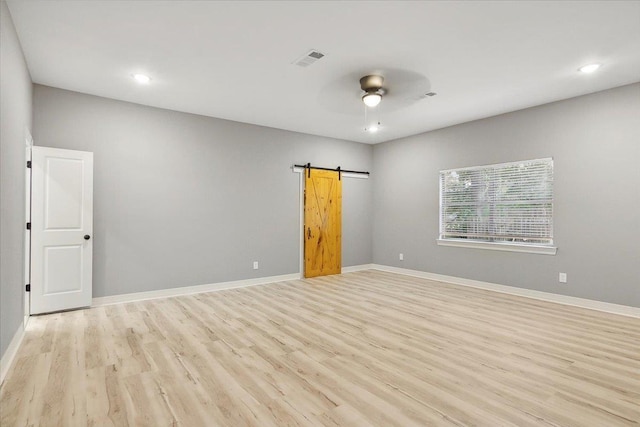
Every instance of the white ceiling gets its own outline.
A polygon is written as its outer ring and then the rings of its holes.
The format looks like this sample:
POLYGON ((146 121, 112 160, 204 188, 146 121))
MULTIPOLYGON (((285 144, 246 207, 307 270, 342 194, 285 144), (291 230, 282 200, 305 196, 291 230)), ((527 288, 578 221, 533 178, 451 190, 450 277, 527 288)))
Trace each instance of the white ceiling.
POLYGON ((539 2, 535 1, 457 2, 343 1, 223 2, 189 1, 44 1, 8 1, 34 83, 164 108, 295 131, 368 143, 375 143, 635 82, 640 80, 640 1, 539 2), (380 105, 379 117, 384 128, 376 134, 366 133, 358 78, 372 72, 383 74, 389 93, 380 105), (291 64, 313 47, 327 56, 306 69, 291 64), (577 67, 594 62, 604 63, 600 71, 588 76, 577 72, 577 67), (152 76, 151 84, 141 87, 130 76, 138 71, 152 76), (438 92, 436 97, 423 97, 426 91, 438 92))

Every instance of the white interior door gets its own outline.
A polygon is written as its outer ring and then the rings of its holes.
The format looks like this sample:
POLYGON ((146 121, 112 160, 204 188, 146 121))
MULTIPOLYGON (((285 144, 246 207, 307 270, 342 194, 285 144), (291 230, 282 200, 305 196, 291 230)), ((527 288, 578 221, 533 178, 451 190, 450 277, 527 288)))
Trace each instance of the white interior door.
POLYGON ((93 153, 34 146, 32 151, 31 278, 31 314, 43 313, 90 306, 92 298, 92 234, 93 202, 93 153))

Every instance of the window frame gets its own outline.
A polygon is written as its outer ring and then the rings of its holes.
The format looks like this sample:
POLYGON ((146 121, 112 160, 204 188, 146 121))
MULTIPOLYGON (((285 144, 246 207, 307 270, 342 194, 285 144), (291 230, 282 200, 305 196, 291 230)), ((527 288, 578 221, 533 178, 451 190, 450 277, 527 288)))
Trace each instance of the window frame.
MULTIPOLYGON (((557 248, 554 244, 553 235, 553 222, 551 232, 551 240, 548 244, 542 243, 508 242, 496 242, 471 239, 443 237, 443 189, 444 185, 442 181, 447 173, 454 172, 476 170, 505 168, 523 163, 538 162, 550 162, 552 169, 552 176, 555 175, 554 164, 554 158, 544 158, 532 159, 510 162, 448 169, 439 171, 439 214, 438 219, 439 223, 437 243, 440 246, 461 247, 479 249, 484 249, 501 251, 520 252, 551 255, 557 254, 557 248)), ((551 217, 553 221, 554 213, 553 207, 555 199, 555 195, 552 191, 551 199, 552 209, 551 217)))

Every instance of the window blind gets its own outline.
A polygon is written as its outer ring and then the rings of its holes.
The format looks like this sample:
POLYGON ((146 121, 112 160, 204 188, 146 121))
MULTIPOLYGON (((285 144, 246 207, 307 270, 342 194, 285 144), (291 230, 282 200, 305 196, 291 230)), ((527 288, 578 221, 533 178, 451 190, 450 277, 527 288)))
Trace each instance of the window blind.
POLYGON ((544 245, 553 245, 553 158, 541 159, 466 168, 446 170, 440 172, 440 239, 544 245))

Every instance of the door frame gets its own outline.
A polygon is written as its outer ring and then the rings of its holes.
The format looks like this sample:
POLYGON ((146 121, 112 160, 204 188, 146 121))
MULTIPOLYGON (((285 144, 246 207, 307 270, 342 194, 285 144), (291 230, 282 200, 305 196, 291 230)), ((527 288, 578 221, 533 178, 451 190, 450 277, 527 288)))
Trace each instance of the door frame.
POLYGON ((24 241, 23 245, 24 255, 24 271, 22 288, 23 296, 23 326, 26 327, 30 316, 30 292, 27 292, 26 285, 30 283, 30 277, 31 271, 30 267, 31 255, 31 232, 25 225, 31 221, 31 168, 27 167, 28 163, 32 160, 32 156, 33 138, 28 128, 25 127, 25 157, 23 165, 25 168, 25 214, 24 241))
MULTIPOLYGON (((299 174, 299 228, 299 237, 298 241, 299 247, 299 274, 301 279, 304 279, 304 209, 305 173, 306 169, 301 167, 292 166, 292 172, 299 174)), ((345 178, 368 179, 370 175, 359 173, 341 172, 341 177, 345 178)), ((344 192, 343 197, 344 199, 344 192)))

